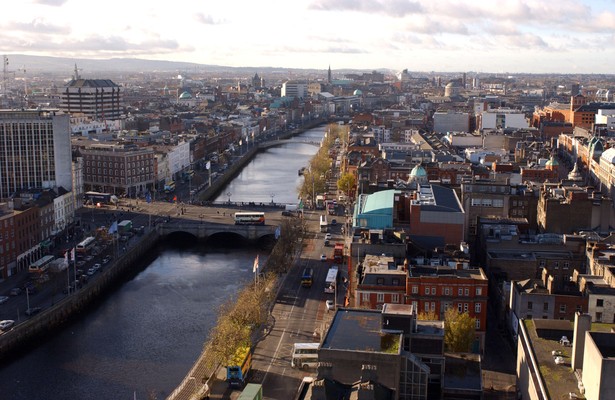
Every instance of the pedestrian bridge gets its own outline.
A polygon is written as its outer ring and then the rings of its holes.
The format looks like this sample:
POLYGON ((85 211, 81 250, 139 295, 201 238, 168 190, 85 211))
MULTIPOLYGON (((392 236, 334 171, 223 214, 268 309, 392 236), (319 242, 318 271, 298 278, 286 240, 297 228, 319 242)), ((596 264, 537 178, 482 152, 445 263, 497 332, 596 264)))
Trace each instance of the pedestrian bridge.
POLYGON ((257 241, 268 238, 274 238, 278 227, 275 225, 240 225, 216 223, 201 221, 177 220, 159 224, 156 228, 159 234, 163 237, 177 233, 182 233, 189 234, 201 240, 206 240, 212 236, 222 234, 232 234, 237 235, 249 241, 257 241))

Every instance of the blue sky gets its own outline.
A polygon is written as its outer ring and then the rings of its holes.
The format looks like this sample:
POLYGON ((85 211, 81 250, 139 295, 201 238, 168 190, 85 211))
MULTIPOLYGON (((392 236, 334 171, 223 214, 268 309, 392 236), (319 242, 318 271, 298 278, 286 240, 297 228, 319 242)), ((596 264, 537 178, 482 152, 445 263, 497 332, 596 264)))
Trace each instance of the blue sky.
POLYGON ((233 66, 310 68, 325 69, 349 68, 430 71, 613 73, 615 62, 615 0, 578 1, 490 0, 260 0, 174 0, 18 0, 4 6, 0 18, 0 50, 6 54, 22 54, 85 58, 131 57, 233 66))

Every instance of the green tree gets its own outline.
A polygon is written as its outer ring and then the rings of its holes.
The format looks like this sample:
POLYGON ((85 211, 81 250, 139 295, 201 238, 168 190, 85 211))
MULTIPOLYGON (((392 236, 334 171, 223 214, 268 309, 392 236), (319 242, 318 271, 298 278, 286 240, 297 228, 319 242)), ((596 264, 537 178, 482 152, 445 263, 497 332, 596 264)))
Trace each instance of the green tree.
POLYGON ((339 190, 340 190, 348 196, 351 196, 351 190, 355 187, 356 181, 354 175, 350 173, 345 173, 338 179, 337 184, 337 186, 339 190))
POLYGON ((475 318, 472 318, 467 312, 463 313, 459 313, 456 308, 449 308, 445 313, 445 319, 444 323, 445 327, 445 333, 444 340, 448 350, 452 352, 469 352, 475 339, 475 318))
POLYGON ((434 321, 438 321, 439 319, 438 315, 434 312, 436 311, 430 311, 428 312, 422 312, 418 314, 417 319, 419 320, 434 321))

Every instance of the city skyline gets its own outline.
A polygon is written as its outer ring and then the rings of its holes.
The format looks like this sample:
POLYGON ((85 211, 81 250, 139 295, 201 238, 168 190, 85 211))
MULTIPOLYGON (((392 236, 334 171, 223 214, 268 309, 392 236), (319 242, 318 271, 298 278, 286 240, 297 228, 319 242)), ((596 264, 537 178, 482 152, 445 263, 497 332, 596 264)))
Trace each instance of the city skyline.
POLYGON ((302 0, 289 2, 274 0, 264 2, 230 1, 207 4, 185 1, 172 3, 155 0, 147 2, 124 2, 108 0, 103 7, 92 8, 92 2, 69 0, 25 0, 5 9, 0 21, 4 33, 0 43, 4 53, 97 59, 126 58, 178 61, 235 67, 327 68, 379 69, 452 72, 457 71, 528 73, 611 73, 615 57, 615 0, 562 1, 555 4, 529 0, 515 0, 487 3, 447 0, 437 2, 393 0, 302 0))

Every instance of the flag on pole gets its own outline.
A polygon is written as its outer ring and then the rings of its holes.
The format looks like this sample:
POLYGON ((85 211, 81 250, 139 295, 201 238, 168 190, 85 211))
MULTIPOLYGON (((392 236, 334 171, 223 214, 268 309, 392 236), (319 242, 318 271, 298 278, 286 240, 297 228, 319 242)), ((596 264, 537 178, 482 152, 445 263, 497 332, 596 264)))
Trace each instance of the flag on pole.
POLYGON ((253 268, 253 274, 254 272, 255 274, 259 267, 259 256, 258 253, 254 261, 253 268))

